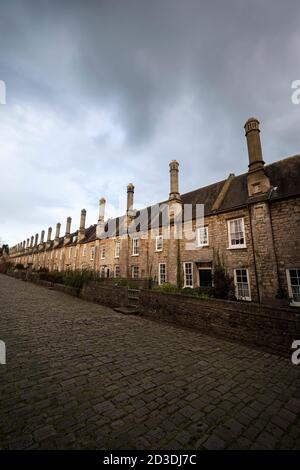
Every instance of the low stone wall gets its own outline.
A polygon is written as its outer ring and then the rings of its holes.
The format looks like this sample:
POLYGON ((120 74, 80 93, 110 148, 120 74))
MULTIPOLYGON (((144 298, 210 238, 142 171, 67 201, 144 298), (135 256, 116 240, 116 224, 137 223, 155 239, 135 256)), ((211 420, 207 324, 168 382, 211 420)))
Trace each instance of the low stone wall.
POLYGON ((107 306, 112 307, 127 306, 128 302, 128 294, 127 287, 115 286, 106 285, 100 282, 94 281, 90 281, 84 285, 80 294, 80 297, 86 300, 93 301, 101 304, 107 306))
POLYGON ((124 284, 124 286, 130 286, 130 288, 141 289, 147 289, 149 286, 150 281, 147 279, 134 279, 114 278, 99 278, 98 282, 106 285, 113 286, 117 284, 121 285, 122 288, 122 281, 124 284))
MULTIPOLYGON (((79 296, 79 289, 75 287, 69 286, 63 284, 53 283, 51 287, 52 289, 71 295, 75 296, 79 296)), ((42 285, 46 282, 48 283, 48 281, 39 281, 38 283, 42 285)))
POLYGON ((161 320, 196 329, 206 334, 238 341, 252 346, 256 346, 269 352, 290 357, 291 351, 291 344, 294 339, 300 339, 300 309, 286 308, 274 308, 246 302, 237 302, 215 299, 203 299, 176 294, 156 292, 149 290, 142 290, 140 294, 140 311, 143 315, 157 320, 161 320))

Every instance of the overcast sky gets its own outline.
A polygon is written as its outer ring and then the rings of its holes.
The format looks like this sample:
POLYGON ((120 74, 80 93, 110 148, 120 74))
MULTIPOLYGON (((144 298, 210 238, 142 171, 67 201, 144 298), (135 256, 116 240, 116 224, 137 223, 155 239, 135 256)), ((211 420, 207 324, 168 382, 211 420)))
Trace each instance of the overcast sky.
POLYGON ((180 192, 186 192, 225 178, 231 172, 237 174, 247 171, 247 153, 243 127, 247 117, 254 115, 260 119, 264 159, 268 163, 300 152, 300 105, 291 104, 291 82, 300 78, 300 1, 250 0, 203 1, 199 0, 38 0, 0 0, 0 79, 6 82, 6 105, 0 105, 0 238, 11 245, 61 221, 64 234, 66 216, 72 216, 72 230, 78 228, 80 211, 84 206, 87 210, 87 226, 97 221, 99 197, 104 196, 108 204, 108 215, 112 216, 125 210, 126 185, 132 181, 135 185, 135 201, 137 207, 164 200, 169 194, 169 161, 176 158, 180 163, 180 192), (118 209, 120 196, 124 205, 118 209))

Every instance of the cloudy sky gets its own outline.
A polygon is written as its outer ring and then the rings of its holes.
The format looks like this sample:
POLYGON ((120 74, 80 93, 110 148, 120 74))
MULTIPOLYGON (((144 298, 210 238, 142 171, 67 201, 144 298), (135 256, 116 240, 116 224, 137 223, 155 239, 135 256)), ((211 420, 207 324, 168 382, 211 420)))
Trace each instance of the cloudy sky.
POLYGON ((180 163, 180 191, 186 192, 224 178, 231 172, 240 173, 247 171, 247 154, 243 128, 245 120, 253 114, 261 120, 264 159, 268 163, 300 152, 300 105, 291 104, 291 82, 300 78, 300 5, 298 0, 229 0, 225 1, 181 0, 0 0, 0 79, 6 83, 6 105, 0 104, 0 238, 12 245, 60 221, 64 233, 66 216, 72 216, 72 229, 78 228, 81 207, 87 208, 87 226, 97 221, 99 196, 106 196, 109 217, 125 210, 126 184, 132 181, 135 185, 135 203, 139 207, 165 199, 169 191, 168 161, 176 158, 180 163))

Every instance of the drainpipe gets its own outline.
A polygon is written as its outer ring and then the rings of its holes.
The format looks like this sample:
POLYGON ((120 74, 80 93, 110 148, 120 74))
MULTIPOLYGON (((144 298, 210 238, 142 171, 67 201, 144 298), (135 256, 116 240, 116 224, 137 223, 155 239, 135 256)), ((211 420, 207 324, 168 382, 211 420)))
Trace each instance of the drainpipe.
POLYGON ((270 200, 273 192, 277 190, 277 187, 272 187, 270 190, 269 195, 267 200, 267 204, 270 221, 271 231, 271 233, 273 248, 275 258, 276 270, 278 285, 279 289, 281 290, 282 288, 279 274, 279 270, 278 259, 275 246, 274 232, 272 220, 270 204, 270 200))
POLYGON ((257 266, 255 253, 254 244, 253 232, 252 225, 252 219, 250 205, 251 204, 247 203, 247 206, 249 217, 250 226, 251 238, 252 249, 254 264, 255 275, 256 285, 258 296, 258 303, 261 304, 261 297, 260 293, 258 277, 257 270, 257 266))

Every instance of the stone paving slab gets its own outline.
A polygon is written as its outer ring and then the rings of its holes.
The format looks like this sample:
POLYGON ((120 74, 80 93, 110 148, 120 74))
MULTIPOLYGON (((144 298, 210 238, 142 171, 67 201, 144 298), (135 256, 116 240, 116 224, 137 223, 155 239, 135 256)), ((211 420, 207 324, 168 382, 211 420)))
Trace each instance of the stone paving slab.
POLYGON ((7 365, 0 365, 0 449, 202 449, 300 449, 300 366, 293 366, 289 360, 171 325, 153 322, 147 319, 122 315, 108 308, 12 278, 0 275, 0 339, 7 343, 7 365))

